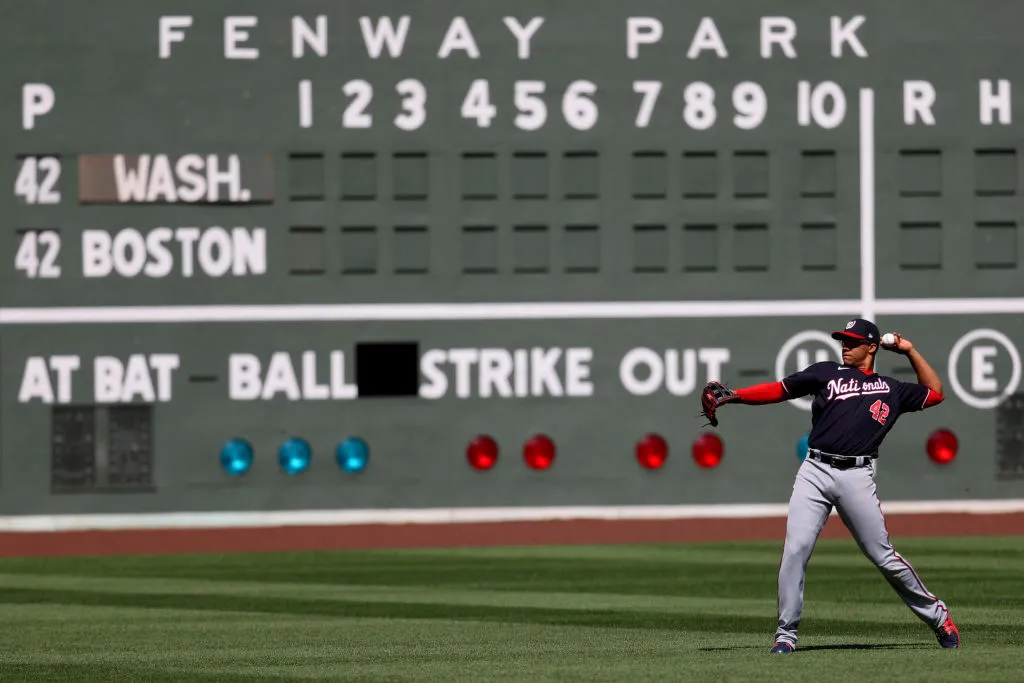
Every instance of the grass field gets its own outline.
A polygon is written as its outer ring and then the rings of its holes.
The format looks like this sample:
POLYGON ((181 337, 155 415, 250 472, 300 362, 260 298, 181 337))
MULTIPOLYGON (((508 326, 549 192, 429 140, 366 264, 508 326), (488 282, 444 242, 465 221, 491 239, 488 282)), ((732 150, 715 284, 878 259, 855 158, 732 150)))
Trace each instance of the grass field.
POLYGON ((780 543, 522 548, 23 559, 0 560, 0 681, 213 681, 272 680, 479 681, 799 681, 1017 681, 1024 678, 1024 537, 896 540, 896 547, 918 570, 929 589, 947 601, 961 629, 963 649, 944 651, 849 540, 820 542, 809 566, 799 652, 786 656, 769 656, 776 615, 775 585, 780 543))

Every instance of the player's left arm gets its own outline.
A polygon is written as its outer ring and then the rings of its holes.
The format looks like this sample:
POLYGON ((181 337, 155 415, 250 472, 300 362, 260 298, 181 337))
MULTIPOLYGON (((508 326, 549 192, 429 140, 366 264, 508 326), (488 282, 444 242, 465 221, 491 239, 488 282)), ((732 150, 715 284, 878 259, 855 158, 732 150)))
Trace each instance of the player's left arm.
POLYGON ((907 357, 917 376, 917 383, 927 391, 922 401, 921 409, 937 405, 944 400, 943 384, 937 373, 923 356, 910 341, 898 334, 895 334, 896 342, 890 349, 907 357))
POLYGON ((739 402, 750 405, 761 405, 782 402, 789 399, 784 386, 782 382, 775 382, 763 383, 737 389, 735 391, 739 398, 739 402))
POLYGON ((752 405, 759 405, 777 403, 804 396, 814 391, 821 383, 821 378, 815 369, 822 364, 816 364, 778 381, 758 384, 733 390, 717 381, 708 382, 701 394, 702 413, 712 426, 718 426, 717 409, 728 403, 738 403, 752 405))
POLYGON ((759 405, 783 402, 809 395, 819 389, 824 383, 820 374, 820 368, 828 363, 817 363, 794 373, 778 381, 757 384, 734 390, 740 402, 751 405, 759 405))

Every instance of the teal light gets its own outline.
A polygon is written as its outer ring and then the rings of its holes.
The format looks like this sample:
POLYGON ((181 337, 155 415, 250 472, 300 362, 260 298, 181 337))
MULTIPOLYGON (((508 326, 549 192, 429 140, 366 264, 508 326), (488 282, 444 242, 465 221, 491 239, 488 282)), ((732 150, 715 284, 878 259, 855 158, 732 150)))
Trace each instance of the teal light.
POLYGON ((234 438, 225 443, 220 452, 220 463, 225 472, 234 476, 239 476, 245 474, 251 469, 253 462, 253 447, 246 439, 234 438))
POLYGON ((305 440, 301 438, 290 438, 281 445, 278 451, 278 455, 280 467, 286 474, 293 475, 298 474, 309 468, 312 452, 309 443, 305 440))
POLYGON ((808 443, 809 437, 809 432, 806 433, 798 440, 796 450, 797 460, 803 461, 807 455, 809 447, 808 443))
POLYGON ((356 437, 351 437, 342 442, 337 448, 336 453, 336 458, 339 468, 348 473, 356 473, 360 472, 366 468, 370 456, 368 446, 363 439, 356 437))

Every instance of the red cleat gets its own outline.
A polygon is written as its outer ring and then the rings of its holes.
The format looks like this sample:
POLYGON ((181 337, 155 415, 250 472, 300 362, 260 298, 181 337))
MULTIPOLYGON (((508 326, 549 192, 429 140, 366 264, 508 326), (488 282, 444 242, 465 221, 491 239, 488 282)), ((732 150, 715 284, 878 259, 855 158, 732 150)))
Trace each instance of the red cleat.
POLYGON ((937 639, 941 647, 946 648, 960 648, 960 636, 957 626, 948 615, 945 621, 940 628, 935 631, 937 639))

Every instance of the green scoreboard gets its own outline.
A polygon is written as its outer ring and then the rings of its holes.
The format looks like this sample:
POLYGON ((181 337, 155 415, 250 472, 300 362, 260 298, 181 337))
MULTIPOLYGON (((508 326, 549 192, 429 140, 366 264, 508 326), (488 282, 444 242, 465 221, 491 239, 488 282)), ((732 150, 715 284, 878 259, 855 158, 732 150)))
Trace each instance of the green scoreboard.
MULTIPOLYGON (((1023 123, 1024 6, 1013 2, 672 3, 655 0, 290 2, 0 0, 0 458, 0 509, 6 514, 590 505, 597 506, 784 502, 811 419, 807 402, 725 409, 720 429, 707 431, 698 417, 700 387, 711 378, 737 386, 773 381, 813 361, 839 357, 828 333, 860 315, 911 339, 944 378, 946 403, 900 420, 879 460, 883 496, 905 500, 1024 497, 1024 414, 1019 349, 1024 342, 1023 123)), ((883 352, 879 370, 907 382, 915 378, 904 358, 883 352)))

